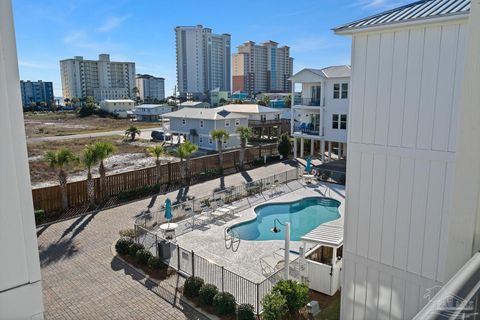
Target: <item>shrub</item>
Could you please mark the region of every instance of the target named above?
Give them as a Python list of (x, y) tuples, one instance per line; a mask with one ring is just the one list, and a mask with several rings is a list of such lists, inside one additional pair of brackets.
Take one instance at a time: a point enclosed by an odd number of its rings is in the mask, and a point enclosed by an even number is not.
[(220, 292), (215, 295), (213, 301), (213, 305), (215, 308), (216, 312), (220, 315), (227, 315), (234, 314), (236, 305), (235, 298), (231, 293), (225, 292)]
[(134, 229), (130, 228), (131, 229), (124, 229), (119, 231), (119, 235), (122, 237), (134, 238), (135, 237), (135, 233)]
[(136, 261), (142, 265), (147, 265), (148, 261), (152, 256), (152, 255), (148, 250), (144, 249), (141, 249), (136, 252)]
[(36, 225), (42, 224), (44, 222), (45, 218), (45, 211), (42, 209), (38, 209), (34, 211), (35, 221)]
[(124, 255), (129, 253), (129, 249), (132, 244), (133, 244), (133, 240), (129, 238), (120, 238), (115, 245), (116, 250), (119, 254)]
[(262, 302), (263, 309), (262, 320), (274, 320), (283, 319), (286, 314), (288, 309), (287, 305), (287, 301), (284, 296), (277, 292), (272, 292), (265, 296)]
[(236, 313), (237, 317), (237, 320), (255, 320), (254, 307), (250, 304), (240, 304), (242, 305), (238, 306)]
[(132, 243), (129, 247), (129, 252), (128, 252), (130, 256), (135, 257), (138, 250), (144, 249), (144, 246), (140, 244), (136, 243)]
[(161, 258), (159, 258), (155, 256), (151, 256), (148, 260), (148, 267), (149, 267), (156, 270), (162, 268), (163, 265), (160, 259)]
[(309, 289), (307, 285), (296, 281), (288, 280), (281, 280), (273, 287), (272, 292), (276, 292), (280, 294), (285, 298), (287, 302), (287, 306), (290, 312), (296, 312), (306, 305), (308, 303), (309, 293)]
[(200, 288), (204, 285), (204, 280), (198, 277), (193, 277), (193, 276), (186, 279), (184, 285), (184, 290), (183, 292), (186, 297), (190, 297), (190, 298), (199, 296), (199, 292)]
[(207, 305), (211, 305), (213, 304), (213, 300), (215, 296), (218, 292), (218, 290), (216, 286), (212, 284), (206, 284), (202, 285), (199, 291), (199, 297), (202, 304)]
[(280, 140), (278, 144), (278, 150), (281, 155), (285, 158), (288, 158), (289, 156), (292, 152), (292, 145), (288, 133), (284, 133), (280, 138)]

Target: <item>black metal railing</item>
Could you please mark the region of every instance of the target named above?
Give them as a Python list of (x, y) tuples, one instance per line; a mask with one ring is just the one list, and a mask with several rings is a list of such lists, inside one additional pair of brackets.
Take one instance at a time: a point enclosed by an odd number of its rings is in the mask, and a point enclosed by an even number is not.
[(298, 97), (294, 99), (294, 105), (313, 106), (321, 106), (321, 102), (320, 99), (306, 98), (298, 98)]

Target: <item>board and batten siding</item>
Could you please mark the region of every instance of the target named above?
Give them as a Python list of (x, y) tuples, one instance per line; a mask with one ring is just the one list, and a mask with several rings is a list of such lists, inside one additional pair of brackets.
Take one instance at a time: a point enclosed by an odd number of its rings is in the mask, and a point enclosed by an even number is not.
[(457, 118), (460, 88), (463, 72), (467, 19), (459, 20), (441, 24), (428, 24), (354, 34), (352, 40), (352, 75), (350, 93), (347, 171), (347, 189), (342, 304), (342, 319), (411, 319), (427, 301), (425, 294), (427, 289), (445, 282), (447, 234), (456, 146)]

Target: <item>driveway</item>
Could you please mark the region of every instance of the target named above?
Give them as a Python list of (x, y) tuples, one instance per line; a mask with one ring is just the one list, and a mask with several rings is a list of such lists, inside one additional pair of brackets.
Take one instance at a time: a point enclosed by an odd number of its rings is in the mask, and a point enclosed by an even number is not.
[(133, 269), (111, 255), (111, 245), (118, 237), (118, 230), (132, 228), (135, 215), (142, 210), (160, 205), (167, 196), (173, 199), (191, 195), (200, 196), (210, 192), (216, 187), (234, 185), (253, 179), (253, 180), (291, 169), (294, 163), (278, 163), (272, 165), (210, 181), (168, 194), (133, 202), (125, 205), (37, 229), (43, 284), (43, 289), (46, 319), (205, 319), (194, 309), (181, 303), (175, 296), (175, 288), (182, 284), (183, 278), (170, 277), (159, 285), (145, 279)]

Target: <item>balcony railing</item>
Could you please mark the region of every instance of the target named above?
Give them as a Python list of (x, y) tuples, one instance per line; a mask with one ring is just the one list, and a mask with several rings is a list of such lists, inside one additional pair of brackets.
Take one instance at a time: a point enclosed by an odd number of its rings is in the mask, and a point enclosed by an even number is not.
[(318, 127), (315, 127), (313, 123), (300, 123), (302, 124), (298, 124), (294, 125), (294, 133), (299, 133), (309, 135), (320, 135), (320, 131)]
[(480, 253), (476, 253), (443, 287), (435, 287), (428, 289), (424, 296), (430, 300), (427, 304), (413, 319), (418, 320), (463, 319), (480, 319), (480, 291), (479, 287), (480, 281)]
[(269, 120), (249, 120), (248, 122), (249, 126), (267, 126), (284, 125), (288, 125), (290, 122), (290, 120), (286, 119), (273, 119)]
[(320, 99), (304, 98), (298, 98), (298, 97), (294, 99), (294, 105), (313, 106), (321, 106)]

